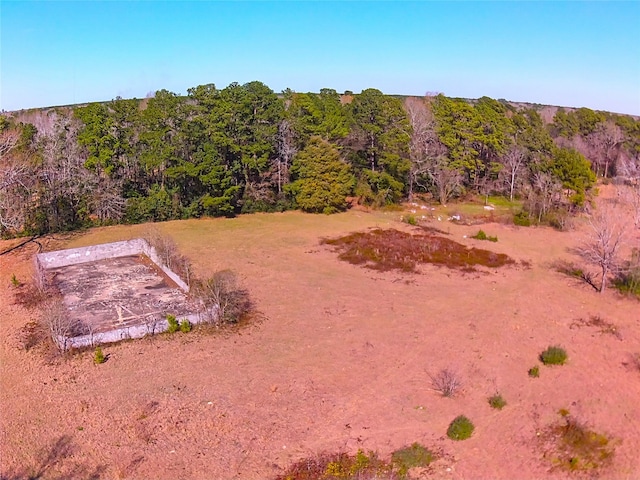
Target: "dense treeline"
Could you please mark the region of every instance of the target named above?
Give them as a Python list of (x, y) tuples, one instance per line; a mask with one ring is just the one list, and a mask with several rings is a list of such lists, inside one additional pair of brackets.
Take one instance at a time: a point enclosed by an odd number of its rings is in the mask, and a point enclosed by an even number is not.
[(189, 89), (186, 97), (162, 89), (143, 101), (120, 99), (78, 107), (40, 110), (32, 124), (11, 113), (0, 117), (0, 232), (4, 235), (55, 232), (94, 224), (153, 221), (205, 216), (231, 216), (239, 213), (300, 208), (306, 211), (330, 213), (346, 209), (350, 201), (379, 206), (423, 194), (443, 203), (463, 195), (495, 193), (524, 200), (526, 215), (537, 220), (582, 207), (598, 176), (638, 177), (640, 166), (640, 122), (634, 118), (588, 110), (558, 110), (551, 123), (546, 123), (537, 108), (517, 106), (485, 97), (474, 101), (437, 96), (400, 99), (371, 88), (355, 94), (324, 89), (318, 94), (286, 91), (278, 95), (260, 81), (241, 85), (234, 83), (223, 89), (208, 84)]

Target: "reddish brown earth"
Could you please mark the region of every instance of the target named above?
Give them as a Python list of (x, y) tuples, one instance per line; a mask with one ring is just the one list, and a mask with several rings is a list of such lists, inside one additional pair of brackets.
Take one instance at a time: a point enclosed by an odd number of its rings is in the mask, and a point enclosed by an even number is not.
[[(373, 227), (403, 228), (396, 214), (354, 212), (328, 217), (295, 213), (245, 216), (235, 219), (182, 221), (159, 225), (193, 261), (200, 276), (228, 267), (239, 273), (263, 315), (263, 321), (231, 333), (166, 335), (104, 347), (108, 362), (94, 366), (92, 352), (52, 360), (41, 349), (23, 350), (19, 331), (35, 315), (13, 302), (12, 274), (27, 280), (34, 246), (0, 257), (0, 477), (11, 479), (41, 474), (41, 478), (267, 479), (276, 476), (295, 460), (325, 451), (377, 450), (382, 457), (417, 440), (441, 454), (423, 478), (456, 479), (486, 478), (507, 479), (566, 478), (570, 474), (553, 468), (538, 434), (558, 420), (558, 409), (565, 408), (594, 430), (611, 437), (616, 450), (610, 467), (595, 474), (603, 478), (630, 479), (640, 478), (640, 372), (629, 361), (640, 349), (640, 303), (609, 290), (604, 295), (551, 269), (555, 259), (578, 260), (566, 250), (582, 241), (585, 227), (564, 234), (547, 228), (522, 228), (497, 224), (482, 225), (487, 234), (499, 236), (498, 244), (467, 239), (479, 228), (434, 222), (458, 241), (531, 262), (531, 268), (509, 266), (483, 273), (469, 274), (428, 266), (419, 274), (375, 272), (339, 261), (336, 254), (319, 240)], [(147, 226), (101, 228), (57, 243), (72, 247), (140, 236)], [(446, 366), (459, 371), (464, 389), (456, 398), (444, 398), (431, 389), (430, 377)], [(569, 363), (560, 367), (541, 367), (540, 379), (526, 375), (542, 350), (555, 343), (567, 348)], [(462, 413), (474, 421), (477, 430), (469, 440), (454, 443), (445, 436), (448, 423)], [(596, 327), (571, 325), (594, 314), (615, 325), (619, 335), (601, 334)], [(501, 412), (490, 408), (486, 399), (498, 390), (509, 403)], [(636, 231), (624, 248), (640, 244), (640, 234)], [(13, 243), (0, 241), (0, 252)]]

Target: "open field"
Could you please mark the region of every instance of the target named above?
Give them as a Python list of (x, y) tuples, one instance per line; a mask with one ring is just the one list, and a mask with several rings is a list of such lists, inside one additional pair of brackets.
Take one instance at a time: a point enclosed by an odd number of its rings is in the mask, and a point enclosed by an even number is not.
[[(29, 278), (34, 245), (0, 258), (0, 477), (10, 479), (32, 476), (47, 478), (270, 479), (295, 461), (326, 451), (376, 450), (383, 456), (417, 441), (438, 452), (440, 458), (420, 478), (468, 479), (473, 478), (565, 478), (570, 474), (555, 467), (544, 434), (558, 422), (558, 411), (564, 408), (595, 431), (607, 435), (616, 449), (609, 466), (599, 474), (602, 478), (631, 479), (640, 477), (640, 367), (632, 360), (640, 351), (640, 303), (610, 290), (600, 296), (590, 286), (556, 272), (550, 265), (557, 260), (579, 261), (567, 250), (580, 242), (586, 229), (562, 233), (549, 229), (486, 223), (482, 229), (500, 240), (494, 243), (469, 239), (479, 228), (434, 220), (431, 225), (449, 232), (454, 241), (507, 254), (519, 263), (472, 274), (430, 266), (420, 268), (421, 274), (372, 271), (338, 260), (337, 254), (320, 240), (377, 227), (412, 231), (399, 221), (400, 213), (352, 211), (335, 216), (316, 216), (297, 213), (247, 215), (236, 218), (179, 221), (153, 225), (174, 238), (180, 250), (192, 260), (199, 277), (227, 268), (236, 270), (258, 306), (263, 320), (234, 332), (163, 335), (104, 347), (108, 362), (94, 366), (91, 352), (55, 359), (21, 347), (20, 331), (35, 315), (13, 302), (12, 274), (24, 282)], [(50, 243), (58, 249), (142, 237), (149, 224), (96, 229)], [(461, 393), (447, 399), (432, 389), (431, 378), (445, 367), (457, 371), (462, 381)], [(460, 414), (471, 418), (476, 428), (472, 438), (458, 443), (446, 438), (447, 425)], [(569, 356), (565, 366), (542, 366), (537, 356), (550, 345), (563, 345)], [(615, 326), (615, 336), (588, 323), (595, 316)], [(486, 399), (499, 392), (508, 403), (502, 410), (492, 409)], [(526, 374), (535, 365), (541, 366), (539, 379)], [(637, 231), (624, 248), (640, 244)], [(14, 243), (0, 241), (0, 251)]]

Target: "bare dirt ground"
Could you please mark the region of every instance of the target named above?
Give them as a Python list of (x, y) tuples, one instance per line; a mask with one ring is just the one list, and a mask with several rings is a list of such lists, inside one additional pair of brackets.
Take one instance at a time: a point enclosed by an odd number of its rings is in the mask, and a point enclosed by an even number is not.
[[(553, 468), (538, 434), (558, 420), (558, 410), (565, 408), (591, 428), (612, 438), (616, 450), (611, 466), (596, 475), (603, 478), (632, 479), (640, 477), (640, 370), (629, 360), (640, 351), (640, 303), (610, 290), (600, 296), (590, 287), (554, 271), (550, 264), (557, 259), (578, 260), (567, 250), (582, 240), (586, 227), (570, 232), (496, 224), (482, 225), (484, 231), (499, 238), (497, 244), (469, 239), (479, 228), (435, 221), (434, 225), (448, 231), (455, 240), (531, 262), (531, 268), (509, 266), (484, 273), (466, 274), (429, 266), (420, 274), (379, 273), (344, 263), (320, 239), (375, 227), (409, 228), (398, 222), (399, 214), (355, 211), (329, 217), (293, 213), (243, 216), (239, 218), (172, 222), (156, 226), (173, 237), (203, 276), (228, 267), (238, 272), (264, 316), (262, 321), (233, 333), (165, 335), (104, 347), (108, 362), (94, 366), (91, 352), (52, 360), (37, 349), (24, 351), (19, 340), (20, 330), (35, 315), (14, 303), (11, 275), (27, 280), (34, 247), (0, 257), (0, 478), (13, 478), (270, 479), (296, 460), (325, 451), (377, 450), (383, 456), (416, 441), (436, 450), (441, 456), (422, 477), (444, 479), (512, 479), (565, 478), (570, 474)], [(138, 237), (148, 225), (96, 229), (61, 242), (66, 248)], [(430, 377), (445, 367), (456, 369), (463, 381), (463, 392), (454, 398), (444, 398), (432, 389)], [(540, 367), (540, 379), (526, 375), (543, 349), (556, 343), (566, 347), (570, 360), (562, 367)], [(445, 437), (449, 421), (464, 413), (477, 428), (471, 439), (457, 443)], [(576, 321), (596, 315), (615, 325), (618, 335), (603, 334), (591, 326), (576, 327)], [(502, 411), (491, 409), (486, 399), (498, 390), (508, 402)], [(628, 238), (626, 248), (640, 244), (638, 232)], [(0, 242), (1, 251), (13, 242)]]

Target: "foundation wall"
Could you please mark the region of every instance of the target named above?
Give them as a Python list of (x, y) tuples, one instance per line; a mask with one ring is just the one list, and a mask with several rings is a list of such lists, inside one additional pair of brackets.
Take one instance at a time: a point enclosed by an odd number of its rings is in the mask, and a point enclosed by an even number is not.
[(143, 254), (150, 258), (159, 268), (185, 292), (189, 291), (188, 285), (176, 274), (164, 265), (154, 248), (149, 245), (144, 239), (134, 239), (132, 240), (62, 250), (38, 254), (36, 257), (37, 269), (49, 269), (119, 257), (134, 255)]
[[(124, 340), (139, 338), (149, 335), (155, 335), (166, 331), (169, 327), (168, 321), (164, 318), (149, 318), (141, 324), (118, 328), (106, 332), (70, 337), (62, 336), (58, 336), (56, 340), (59, 346), (63, 350), (74, 348), (91, 347), (102, 344), (118, 342)], [(187, 320), (192, 324), (197, 324), (203, 321), (202, 317), (198, 314), (187, 315), (176, 317), (177, 322)]]

